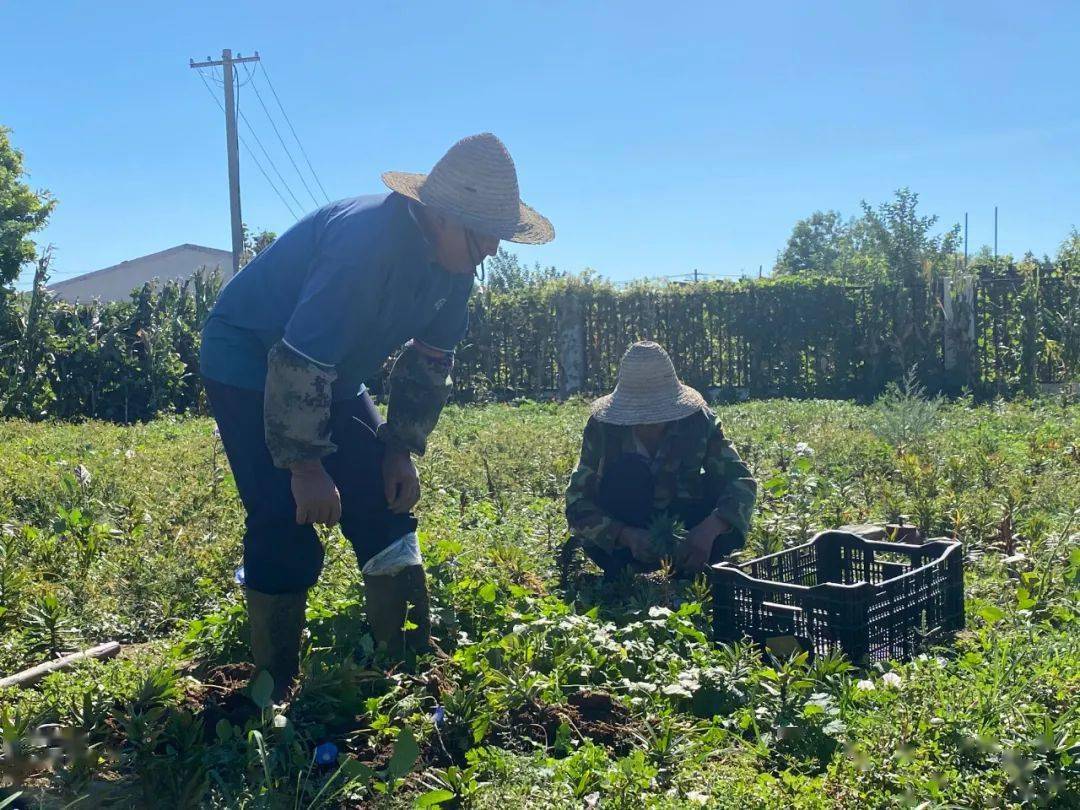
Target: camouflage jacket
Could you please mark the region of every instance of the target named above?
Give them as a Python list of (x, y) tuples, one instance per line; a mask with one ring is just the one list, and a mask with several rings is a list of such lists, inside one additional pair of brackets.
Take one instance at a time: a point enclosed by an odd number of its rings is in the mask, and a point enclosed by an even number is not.
[[(337, 449), (330, 436), (330, 411), (332, 399), (332, 387), (337, 375), (333, 367), (321, 365), (300, 356), (280, 341), (268, 352), (268, 368), (264, 392), (264, 423), (266, 443), (276, 467), (287, 468), (299, 461), (323, 458)], [(390, 391), (387, 421), (378, 429), (378, 436), (391, 448), (423, 455), (426, 449), (426, 439), (434, 427), (451, 390), (452, 353), (425, 351), (410, 340), (395, 362), (388, 379)]]
[[(744, 539), (748, 531), (758, 488), (748, 467), (740, 458), (732, 443), (724, 435), (720, 425), (710, 410), (704, 408), (699, 412), (673, 423), (665, 433), (652, 464), (654, 479), (654, 510), (664, 510), (675, 501), (707, 499), (714, 502), (717, 512)], [(571, 476), (566, 495), (566, 515), (571, 531), (583, 541), (608, 551), (613, 549), (623, 524), (606, 514), (596, 502), (599, 482), (603, 475), (605, 464), (625, 453), (635, 452), (636, 446), (630, 427), (612, 425), (591, 418), (585, 427), (579, 461)]]

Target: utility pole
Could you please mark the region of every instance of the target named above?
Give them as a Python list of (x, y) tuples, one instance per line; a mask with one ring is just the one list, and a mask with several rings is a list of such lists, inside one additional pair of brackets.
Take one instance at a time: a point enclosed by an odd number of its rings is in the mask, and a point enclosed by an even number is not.
[(994, 206), (994, 267), (996, 272), (997, 267), (998, 249), (998, 206)]
[(193, 60), (189, 60), (190, 68), (197, 69), (219, 66), (223, 68), (227, 151), (231, 220), (233, 276), (238, 272), (243, 248), (243, 230), (241, 212), (235, 95), (234, 90), (234, 64), (259, 61), (258, 51), (252, 57), (243, 57), (239, 54), (233, 57), (231, 49), (223, 49), (220, 61), (211, 60), (208, 56), (206, 61), (197, 63)]
[(965, 211), (964, 220), (964, 271), (966, 272), (968, 268), (968, 213)]

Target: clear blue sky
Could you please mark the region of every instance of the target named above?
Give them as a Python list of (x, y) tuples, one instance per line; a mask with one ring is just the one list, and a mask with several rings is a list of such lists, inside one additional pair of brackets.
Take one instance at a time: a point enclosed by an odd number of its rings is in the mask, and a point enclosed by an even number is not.
[[(1001, 206), (1000, 251), (1052, 253), (1080, 215), (1079, 3), (1071, 2), (643, 3), (493, 2), (40, 3), (4, 2), (3, 80), (0, 122), (12, 128), (36, 185), (50, 189), (61, 202), (43, 239), (55, 243), (58, 275), (77, 274), (184, 242), (229, 247), (223, 116), (187, 64), (220, 52), (223, 47), (260, 54), (331, 198), (378, 191), (383, 169), (426, 171), (455, 139), (485, 129), (501, 135), (517, 161), (523, 195), (554, 222), (558, 239), (548, 247), (520, 249), (522, 257), (572, 270), (590, 266), (615, 279), (686, 272), (736, 273), (770, 266), (796, 220), (819, 208), (854, 214), (861, 199), (877, 203), (904, 184), (921, 193), (924, 208), (951, 225), (970, 211), (972, 248), (991, 242), (993, 205)], [(292, 218), (242, 150), (244, 220), (280, 232)], [(242, 89), (241, 105), (300, 197), (303, 193), (249, 88)]]

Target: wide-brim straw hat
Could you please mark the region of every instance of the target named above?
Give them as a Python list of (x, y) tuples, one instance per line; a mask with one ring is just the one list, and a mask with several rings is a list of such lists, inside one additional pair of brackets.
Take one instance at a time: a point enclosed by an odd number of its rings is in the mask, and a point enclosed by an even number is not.
[(389, 188), (422, 204), (452, 217), (479, 234), (518, 243), (539, 244), (551, 241), (555, 235), (550, 221), (521, 201), (515, 164), (503, 143), (491, 132), (465, 137), (449, 149), (428, 174), (385, 172), (381, 178)]
[(677, 420), (689, 416), (707, 405), (706, 401), (698, 391), (680, 382), (668, 353), (657, 342), (643, 341), (632, 344), (620, 361), (616, 387), (613, 393), (595, 400), (591, 406), (592, 416), (602, 422), (618, 425), (652, 424)]

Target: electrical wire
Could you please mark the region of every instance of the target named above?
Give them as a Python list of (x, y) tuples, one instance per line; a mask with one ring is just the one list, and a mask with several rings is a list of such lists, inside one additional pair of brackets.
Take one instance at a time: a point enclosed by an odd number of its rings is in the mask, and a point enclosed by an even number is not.
[(299, 200), (277, 167), (272, 158), (259, 137), (239, 106), (239, 98), (237, 93), (237, 114), (239, 118), (247, 127), (251, 135), (262, 152), (265, 158), (287, 192), (296, 204), (298, 209), (302, 211), (306, 208)]
[(267, 107), (262, 98), (257, 85), (253, 83), (254, 75), (248, 63), (243, 64), (248, 76), (248, 82), (252, 84), (252, 88), (273, 130), (305, 189), (317, 207), (322, 205), (312, 192), (296, 162), (293, 157), (291, 152), (281, 135)]
[(299, 200), (282, 174), (277, 167), (255, 130), (242, 111), (240, 103), (240, 83), (235, 81), (239, 75), (237, 71), (234, 75), (234, 84), (235, 88), (234, 99), (235, 109), (234, 113), (235, 117), (243, 121), (265, 158), (270, 167), (277, 176), (285, 190), (297, 205), (297, 209), (303, 212), (304, 206)]
[[(282, 203), (293, 217), (298, 220), (299, 217), (288, 202), (275, 185), (258, 160), (242, 135), (237, 133), (239, 139), (253, 162)], [(221, 111), (225, 111), (224, 106), (212, 89), (200, 70), (196, 70), (196, 73), (199, 77), (203, 85)]]
[(258, 64), (260, 65), (265, 79), (275, 99), (282, 114), (286, 121), (311, 173), (328, 203), (330, 200), (322, 183), (314, 169), (308, 156), (285, 110), (265, 68), (265, 61), (260, 60)]
[[(214, 83), (219, 87), (223, 88), (225, 83), (224, 81), (223, 70), (220, 66), (214, 65), (208, 67), (211, 71), (211, 77)], [(250, 82), (250, 78), (243, 81), (236, 80), (236, 87), (242, 87), (248, 85)], [(238, 69), (234, 67), (234, 71), (238, 74), (239, 73)], [(221, 72), (219, 76), (219, 71)]]

